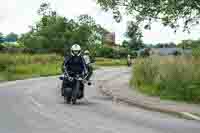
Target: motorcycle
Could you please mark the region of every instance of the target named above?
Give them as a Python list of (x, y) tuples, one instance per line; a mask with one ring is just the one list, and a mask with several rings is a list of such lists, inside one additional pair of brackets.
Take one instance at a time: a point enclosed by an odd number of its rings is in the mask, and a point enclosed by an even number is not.
[[(78, 99), (82, 99), (84, 96), (84, 84), (87, 83), (89, 85), (91, 85), (91, 83), (86, 81), (84, 77), (82, 75), (78, 74), (73, 74), (76, 76), (74, 76), (72, 81), (70, 81), (70, 82), (67, 86), (69, 87), (64, 87), (64, 99), (68, 104), (73, 103), (71, 104), (76, 104), (77, 100)], [(67, 79), (67, 77), (64, 73), (64, 78), (63, 76), (59, 77), (61, 81), (62, 79), (63, 81)], [(68, 80), (67, 82), (69, 82)]]
[(127, 65), (129, 68), (132, 64), (130, 60), (127, 61)]

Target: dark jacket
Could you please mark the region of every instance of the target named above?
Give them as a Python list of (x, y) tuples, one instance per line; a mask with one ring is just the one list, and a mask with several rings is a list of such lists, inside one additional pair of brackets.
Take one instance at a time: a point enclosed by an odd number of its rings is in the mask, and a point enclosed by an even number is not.
[(76, 73), (77, 74), (86, 74), (87, 72), (86, 64), (83, 57), (81, 56), (66, 56), (63, 63), (62, 67), (62, 71), (65, 72), (65, 71), (71, 76)]

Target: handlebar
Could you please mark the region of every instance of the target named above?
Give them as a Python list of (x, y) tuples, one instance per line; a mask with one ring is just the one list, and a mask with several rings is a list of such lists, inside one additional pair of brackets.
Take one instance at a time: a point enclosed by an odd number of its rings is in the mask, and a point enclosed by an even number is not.
[[(83, 83), (87, 83), (90, 87), (91, 83), (91, 82), (86, 80), (85, 78), (77, 77), (75, 77), (75, 79), (83, 82)], [(64, 80), (65, 77), (64, 76), (60, 76), (59, 78), (60, 80)]]

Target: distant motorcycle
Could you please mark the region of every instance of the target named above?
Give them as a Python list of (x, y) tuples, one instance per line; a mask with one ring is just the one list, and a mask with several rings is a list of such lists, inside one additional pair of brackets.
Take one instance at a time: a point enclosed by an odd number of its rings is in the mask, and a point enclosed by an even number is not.
[(129, 68), (132, 64), (131, 60), (131, 56), (129, 54), (127, 57), (127, 65)]
[[(69, 85), (70, 83), (69, 87), (64, 87), (64, 99), (68, 104), (73, 103), (71, 104), (76, 104), (77, 100), (78, 99), (82, 99), (84, 96), (84, 89), (85, 85), (83, 84), (88, 83), (88, 85), (91, 85), (91, 83), (86, 81), (84, 77), (82, 75), (78, 74), (73, 74), (76, 76), (74, 76), (72, 81), (68, 81), (70, 82)], [(64, 73), (64, 78), (63, 76), (59, 77), (61, 81), (62, 80), (66, 80), (67, 78), (67, 77)]]
[(128, 60), (127, 62), (127, 66), (130, 67), (132, 64), (131, 60)]

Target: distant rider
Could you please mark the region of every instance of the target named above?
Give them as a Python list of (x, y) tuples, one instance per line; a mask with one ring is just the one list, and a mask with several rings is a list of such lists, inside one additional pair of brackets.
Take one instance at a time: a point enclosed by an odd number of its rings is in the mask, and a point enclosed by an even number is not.
[(84, 56), (83, 56), (85, 60), (87, 69), (88, 70), (88, 74), (86, 78), (86, 80), (90, 80), (91, 77), (93, 73), (93, 68), (91, 62), (92, 64), (92, 62), (89, 51), (87, 49), (84, 53)]
[(131, 57), (128, 53), (127, 60), (127, 65), (130, 66), (131, 66), (132, 62), (131, 61)]

